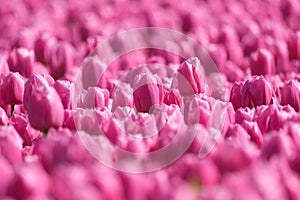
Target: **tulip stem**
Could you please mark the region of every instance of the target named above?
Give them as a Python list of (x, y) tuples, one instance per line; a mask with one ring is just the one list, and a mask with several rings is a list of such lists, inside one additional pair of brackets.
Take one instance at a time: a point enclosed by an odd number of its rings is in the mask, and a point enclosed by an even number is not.
[(11, 107), (11, 111), (10, 115), (12, 116), (14, 113), (15, 104), (12, 104)]

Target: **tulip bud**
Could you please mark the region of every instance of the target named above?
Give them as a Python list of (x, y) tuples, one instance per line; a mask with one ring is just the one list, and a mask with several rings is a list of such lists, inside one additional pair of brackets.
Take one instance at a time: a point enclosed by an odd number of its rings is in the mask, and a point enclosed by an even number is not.
[(182, 100), (180, 95), (178, 91), (179, 90), (172, 89), (166, 93), (164, 99), (164, 103), (168, 105), (174, 104), (179, 106), (180, 108), (182, 103), (181, 100), (182, 102)]
[(116, 108), (120, 106), (120, 107), (127, 106), (132, 106), (133, 102), (132, 101), (132, 89), (130, 85), (126, 83), (122, 82), (118, 82), (115, 86), (115, 87), (112, 93), (112, 100), (113, 98), (112, 107), (112, 111), (115, 111)]
[(178, 71), (178, 87), (180, 94), (184, 96), (188, 96), (205, 92), (205, 85), (204, 80), (200, 72), (200, 62), (198, 58), (191, 58), (180, 64), (180, 65), (177, 71)]
[(0, 129), (0, 149), (1, 149), (0, 153), (1, 157), (3, 157), (12, 164), (14, 164), (18, 163), (22, 161), (22, 157), (21, 153), (22, 145), (23, 142), (22, 139), (16, 131), (13, 126), (1, 126)]
[(54, 88), (50, 87), (41, 87), (39, 88), (34, 88), (31, 95), (28, 100), (28, 118), (30, 123), (33, 128), (46, 131), (47, 130), (52, 127), (55, 128), (62, 126), (64, 118), (64, 112), (63, 105), (58, 94), (57, 93)]
[(250, 65), (252, 73), (252, 75), (261, 75), (274, 74), (275, 72), (275, 61), (273, 56), (272, 53), (265, 49), (261, 49), (251, 55)]
[(1, 86), (1, 94), (4, 101), (7, 104), (15, 105), (16, 104), (22, 104), (23, 100), (24, 88), (24, 81), (22, 77), (19, 73), (11, 73), (5, 77)]
[(45, 74), (39, 74), (35, 73), (29, 78), (25, 84), (24, 94), (23, 101), (24, 108), (27, 110), (28, 108), (28, 100), (32, 94), (32, 91), (35, 89), (40, 87), (51, 86), (54, 82), (53, 78), (49, 75)]
[(74, 58), (73, 57), (73, 50), (72, 46), (67, 43), (58, 43), (58, 44), (52, 47), (50, 60), (49, 63), (51, 76), (55, 79), (58, 79), (64, 76), (73, 66), (73, 62)]
[(137, 76), (136, 75), (135, 82), (133, 96), (136, 109), (140, 112), (149, 112), (150, 109), (153, 105), (158, 104), (158, 105), (162, 104), (163, 100), (163, 87), (160, 82), (159, 78), (156, 76), (143, 73)]
[(9, 67), (7, 62), (4, 58), (0, 58), (0, 74), (7, 75), (10, 71), (9, 72)]
[(48, 63), (50, 59), (51, 47), (55, 45), (57, 41), (56, 40), (55, 38), (50, 36), (46, 34), (42, 34), (35, 42), (34, 47), (35, 54), (36, 56), (36, 60), (45, 64), (46, 63)]
[(298, 60), (296, 59), (300, 58), (300, 31), (297, 32), (297, 33), (290, 38), (288, 42), (289, 58), (292, 60)]
[(236, 109), (240, 107), (248, 107), (250, 108), (255, 107), (261, 105), (267, 105), (271, 103), (272, 97), (272, 93), (273, 93), (271, 85), (267, 82), (263, 76), (255, 76), (250, 80), (246, 81), (243, 85), (240, 83), (234, 85), (231, 91), (230, 100), (234, 106), (235, 110)]
[(109, 92), (107, 89), (103, 89), (96, 87), (89, 87), (86, 94), (84, 98), (84, 100), (83, 104), (85, 108), (92, 108), (96, 107), (100, 108), (107, 107), (108, 105), (109, 96)]
[(211, 119), (211, 106), (208, 101), (198, 96), (193, 96), (193, 97), (185, 102), (185, 106), (184, 117), (186, 124), (189, 125), (197, 123), (203, 124), (206, 128), (209, 128)]
[(64, 107), (64, 109), (70, 109), (71, 107), (71, 91), (72, 83), (66, 80), (59, 80), (55, 82), (53, 86), (60, 97)]
[(300, 110), (300, 84), (298, 81), (294, 80), (289, 80), (283, 87), (281, 93), (281, 104), (283, 105), (287, 105), (287, 104), (291, 105), (298, 113)]
[(5, 125), (6, 125), (10, 122), (9, 121), (8, 117), (4, 109), (0, 107), (0, 126)]
[(25, 48), (17, 48), (19, 49), (14, 49), (11, 53), (8, 59), (8, 63), (9, 67), (12, 72), (19, 72), (22, 76), (26, 77), (30, 77), (31, 76), (33, 72), (34, 58), (34, 54), (33, 50), (29, 50)]

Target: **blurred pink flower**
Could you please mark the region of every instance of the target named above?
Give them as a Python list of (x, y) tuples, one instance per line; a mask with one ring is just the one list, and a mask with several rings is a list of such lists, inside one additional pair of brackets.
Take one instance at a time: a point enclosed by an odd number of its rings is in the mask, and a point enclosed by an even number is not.
[(33, 50), (29, 50), (25, 48), (17, 48), (19, 49), (14, 49), (10, 54), (10, 55), (8, 59), (8, 63), (9, 67), (12, 72), (19, 72), (22, 76), (26, 77), (30, 77), (33, 73), (34, 57), (34, 52)]
[(3, 99), (6, 104), (14, 105), (15, 104), (22, 104), (23, 100), (24, 88), (24, 81), (22, 76), (18, 73), (10, 73), (3, 79), (3, 83), (1, 85), (1, 94)]
[(273, 56), (271, 52), (266, 49), (259, 49), (259, 50), (251, 55), (250, 67), (251, 69), (252, 75), (262, 75), (275, 74), (275, 61)]

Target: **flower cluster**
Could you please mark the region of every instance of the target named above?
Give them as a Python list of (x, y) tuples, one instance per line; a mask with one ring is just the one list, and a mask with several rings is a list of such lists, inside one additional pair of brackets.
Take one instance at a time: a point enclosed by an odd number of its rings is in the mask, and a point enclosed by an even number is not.
[[(254, 199), (300, 199), (300, 2), (296, 0), (251, 1), (243, 0), (172, 1), (148, 0), (135, 1), (129, 0), (58, 0), (48, 1), (26, 0), (12, 0), (0, 2), (0, 195), (0, 199), (104, 199), (115, 200), (128, 199), (132, 200), (199, 199), (209, 200)], [(89, 72), (85, 92), (78, 97), (79, 102), (73, 98), (77, 74), (84, 59), (99, 44), (117, 32), (142, 27), (161, 27), (179, 31), (194, 39), (205, 48), (217, 66), (220, 73), (217, 77), (206, 77), (201, 60), (195, 57), (185, 59), (160, 49), (146, 49), (123, 55), (111, 64), (95, 86), (88, 87), (94, 78)], [(182, 156), (171, 165), (151, 173), (133, 174), (115, 170), (101, 164), (84, 147), (77, 130), (94, 130), (89, 134), (96, 137), (99, 133), (99, 127), (111, 143), (127, 151), (138, 153), (154, 152), (169, 145), (177, 135), (181, 122), (188, 127), (198, 126), (194, 140)], [(224, 98), (220, 98), (226, 111), (222, 121), (221, 134), (216, 144), (204, 158), (199, 159), (199, 151), (207, 146), (206, 136), (210, 134), (211, 126), (222, 118), (213, 113), (215, 106), (212, 98), (224, 93)], [(87, 116), (78, 125), (74, 104), (81, 108), (94, 111), (97, 123)], [(87, 71), (92, 71), (100, 64), (91, 59)], [(223, 82), (222, 90), (209, 87)], [(188, 128), (179, 134), (184, 136), (192, 133)], [(135, 139), (143, 133), (141, 141)], [(117, 42), (113, 46), (118, 47), (123, 45)]]

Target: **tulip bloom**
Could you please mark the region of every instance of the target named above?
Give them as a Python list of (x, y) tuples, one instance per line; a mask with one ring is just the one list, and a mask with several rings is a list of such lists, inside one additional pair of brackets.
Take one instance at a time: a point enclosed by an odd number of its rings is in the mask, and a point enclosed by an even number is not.
[(33, 89), (32, 93), (28, 100), (28, 118), (30, 123), (33, 128), (45, 131), (52, 127), (55, 128), (62, 126), (64, 118), (64, 112), (63, 105), (59, 96), (53, 87), (41, 87)]
[(73, 84), (68, 81), (64, 80), (59, 80), (55, 82), (53, 86), (54, 87), (56, 91), (59, 95), (64, 106), (64, 109), (70, 109), (71, 107), (71, 88)]
[(11, 73), (5, 77), (1, 86), (1, 94), (3, 99), (6, 104), (10, 104), (12, 105), (17, 104), (21, 104), (23, 101), (24, 85), (24, 81), (22, 77), (21, 77), (19, 73)]
[(54, 79), (58, 79), (64, 76), (73, 66), (73, 50), (72, 46), (67, 43), (58, 43), (57, 45), (53, 46), (51, 51), (49, 64), (50, 68), (50, 71), (51, 75)]
[(53, 78), (49, 75), (43, 74), (44, 75), (36, 73), (29, 78), (25, 84), (24, 95), (23, 100), (23, 104), (25, 109), (28, 109), (28, 101), (31, 95), (33, 90), (40, 87), (51, 86), (54, 82)]
[(19, 73), (11, 73), (5, 77), (1, 85), (1, 94), (3, 101), (7, 104), (8, 104), (12, 105), (11, 110), (11, 116), (13, 113), (14, 109), (14, 105), (18, 104), (22, 104), (23, 100), (24, 88), (24, 81), (22, 77), (21, 77)]
[(180, 64), (180, 65), (177, 71), (178, 71), (178, 76), (177, 74), (178, 82), (178, 87), (180, 94), (184, 96), (188, 96), (205, 92), (205, 85), (204, 80), (200, 72), (200, 62), (198, 58), (191, 58)]
[(136, 77), (135, 81), (135, 85), (133, 94), (134, 102), (136, 109), (140, 112), (149, 112), (150, 109), (153, 105), (158, 104), (158, 105), (162, 104), (163, 100), (163, 86), (156, 80), (154, 79), (157, 77), (147, 74), (141, 74)]
[(298, 113), (300, 110), (300, 84), (298, 81), (294, 80), (289, 80), (283, 87), (281, 93), (281, 104), (283, 105), (287, 105), (287, 104), (291, 105)]
[(106, 106), (107, 108), (108, 104), (109, 96), (109, 92), (107, 89), (103, 89), (96, 87), (89, 87), (86, 94), (84, 98), (84, 100), (83, 104), (85, 108), (93, 108), (95, 107), (102, 108)]
[(22, 76), (26, 77), (30, 77), (31, 76), (33, 72), (34, 56), (34, 52), (33, 50), (29, 50), (25, 48), (17, 48), (19, 49), (14, 49), (11, 53), (8, 59), (8, 63), (9, 67), (12, 72), (19, 72)]
[(261, 75), (274, 74), (275, 72), (275, 61), (273, 56), (272, 53), (265, 49), (261, 49), (251, 55), (250, 65), (252, 73), (252, 75)]
[(243, 83), (238, 83), (234, 85), (231, 91), (230, 100), (232, 103), (235, 109), (237, 109), (240, 107), (248, 107), (250, 108), (255, 107), (261, 105), (267, 105), (271, 103), (273, 91), (271, 86), (268, 81), (267, 82), (263, 76), (255, 76), (250, 80), (246, 81), (243, 85)]

